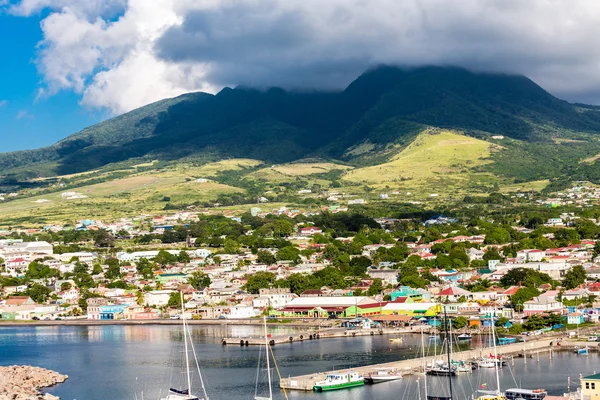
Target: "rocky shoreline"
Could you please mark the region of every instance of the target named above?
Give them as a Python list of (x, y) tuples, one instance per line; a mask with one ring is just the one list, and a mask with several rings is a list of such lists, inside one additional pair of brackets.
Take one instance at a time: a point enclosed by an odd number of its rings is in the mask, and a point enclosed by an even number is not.
[(40, 391), (41, 389), (55, 385), (63, 382), (69, 377), (53, 371), (42, 368), (30, 366), (8, 366), (6, 367), (0, 367), (0, 400), (60, 400), (59, 398), (50, 394), (41, 395)]

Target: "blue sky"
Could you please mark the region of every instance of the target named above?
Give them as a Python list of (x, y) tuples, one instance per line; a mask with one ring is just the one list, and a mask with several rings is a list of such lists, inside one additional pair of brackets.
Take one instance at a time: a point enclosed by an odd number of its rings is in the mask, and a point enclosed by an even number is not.
[(43, 15), (37, 15), (25, 18), (0, 14), (0, 54), (2, 54), (0, 65), (0, 141), (0, 152), (36, 148), (51, 144), (100, 120), (103, 114), (84, 108), (78, 105), (79, 97), (72, 92), (61, 92), (52, 97), (36, 99), (40, 78), (34, 62), (37, 43), (43, 38), (39, 23)]

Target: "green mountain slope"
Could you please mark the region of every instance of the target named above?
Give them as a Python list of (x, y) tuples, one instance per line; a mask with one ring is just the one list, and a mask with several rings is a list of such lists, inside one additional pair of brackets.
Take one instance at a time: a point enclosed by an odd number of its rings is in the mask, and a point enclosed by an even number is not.
[[(225, 89), (216, 95), (193, 93), (155, 103), (88, 128), (44, 149), (0, 154), (0, 162), (5, 182), (26, 178), (69, 174), (93, 170), (108, 164), (144, 159), (173, 160), (184, 158), (206, 161), (244, 157), (275, 163), (289, 162), (306, 157), (336, 158), (361, 167), (389, 161), (421, 132), (429, 127), (448, 129), (489, 141), (492, 135), (506, 136), (505, 151), (490, 156), (498, 162), (479, 167), (520, 180), (525, 171), (530, 179), (545, 179), (558, 172), (565, 175), (595, 174), (593, 162), (580, 167), (579, 161), (600, 154), (596, 136), (600, 129), (600, 108), (570, 104), (552, 96), (526, 77), (509, 75), (473, 73), (459, 68), (426, 67), (413, 69), (382, 67), (365, 72), (341, 92), (289, 92), (275, 88), (263, 91), (246, 88)], [(535, 165), (541, 154), (552, 146), (559, 152), (551, 159), (569, 166), (559, 168)], [(535, 149), (529, 161), (508, 170), (503, 165), (517, 154), (528, 161), (530, 149)], [(567, 148), (568, 160), (561, 156), (561, 146)], [(562, 138), (582, 141), (557, 143)]]

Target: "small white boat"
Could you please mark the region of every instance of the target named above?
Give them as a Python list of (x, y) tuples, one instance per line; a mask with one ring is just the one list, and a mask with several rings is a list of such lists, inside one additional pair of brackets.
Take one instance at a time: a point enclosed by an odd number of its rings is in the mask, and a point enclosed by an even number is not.
[(495, 368), (496, 364), (496, 363), (491, 360), (487, 359), (482, 359), (477, 362), (477, 366), (480, 368)]
[(366, 376), (364, 377), (365, 383), (373, 384), (392, 381), (402, 379), (401, 373), (394, 368), (378, 368), (371, 372)]
[(401, 338), (390, 338), (389, 341), (390, 343), (394, 343), (399, 344), (403, 343), (403, 339)]
[(467, 333), (463, 333), (465, 334), (458, 335), (457, 338), (459, 340), (470, 340), (472, 339), (472, 335)]

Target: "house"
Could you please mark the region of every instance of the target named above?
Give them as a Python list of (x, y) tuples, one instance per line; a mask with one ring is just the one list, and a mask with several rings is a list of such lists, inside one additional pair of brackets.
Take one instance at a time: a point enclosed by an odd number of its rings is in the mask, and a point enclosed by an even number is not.
[(5, 307), (17, 307), (35, 305), (35, 302), (28, 296), (11, 296), (6, 299)]
[(137, 305), (131, 305), (124, 309), (124, 318), (130, 320), (142, 320), (157, 319), (159, 316), (158, 310), (150, 309)]
[(263, 308), (270, 307), (274, 309), (279, 309), (284, 307), (295, 298), (298, 297), (294, 294), (292, 294), (289, 288), (276, 288), (272, 289), (259, 289), (259, 297), (252, 301), (252, 305), (256, 308)]
[(95, 298), (87, 298), (87, 316), (89, 320), (100, 320), (100, 306), (107, 305), (109, 301), (105, 298), (101, 297)]
[(580, 390), (581, 392), (581, 396), (578, 395), (577, 397), (585, 400), (596, 400), (600, 398), (600, 374), (596, 374), (580, 378), (581, 382), (581, 386)]
[(465, 300), (469, 300), (473, 299), (473, 294), (467, 290), (457, 287), (452, 286), (443, 290), (435, 295), (436, 299), (439, 301), (458, 302), (462, 297)]
[(11, 276), (15, 277), (24, 275), (26, 272), (30, 262), (22, 258), (14, 258), (16, 259), (6, 260), (5, 265), (7, 271)]
[(517, 258), (521, 258), (526, 260), (528, 262), (539, 262), (543, 260), (546, 256), (546, 252), (542, 250), (536, 249), (531, 249), (527, 250), (522, 250), (518, 252), (517, 253)]
[(472, 247), (467, 250), (467, 254), (469, 257), (470, 261), (477, 260), (483, 260), (484, 251)]
[(325, 296), (325, 294), (322, 290), (318, 289), (308, 289), (310, 290), (306, 290), (300, 294), (300, 297), (320, 297)]
[(167, 306), (170, 296), (173, 291), (169, 290), (156, 290), (154, 291), (150, 291), (144, 294), (144, 304), (151, 306)]
[(589, 293), (586, 289), (580, 289), (575, 289), (567, 291), (565, 291), (562, 295), (562, 300), (573, 300), (585, 298), (587, 297)]
[(317, 227), (313, 226), (309, 227), (305, 227), (300, 229), (299, 231), (299, 235), (302, 236), (312, 236), (316, 234), (321, 234), (323, 233), (321, 229)]
[(567, 323), (571, 325), (578, 325), (584, 322), (584, 317), (583, 313), (579, 312), (574, 312), (567, 315)]
[(527, 301), (523, 304), (523, 312), (525, 317), (536, 314), (551, 313), (560, 313), (563, 307), (562, 303), (556, 300), (552, 297), (545, 294), (543, 294), (537, 297), (536, 297), (531, 300)]
[(371, 278), (375, 279), (380, 278), (384, 286), (388, 284), (394, 285), (398, 285), (398, 270), (388, 269), (382, 268), (384, 269), (369, 269), (366, 274)]

